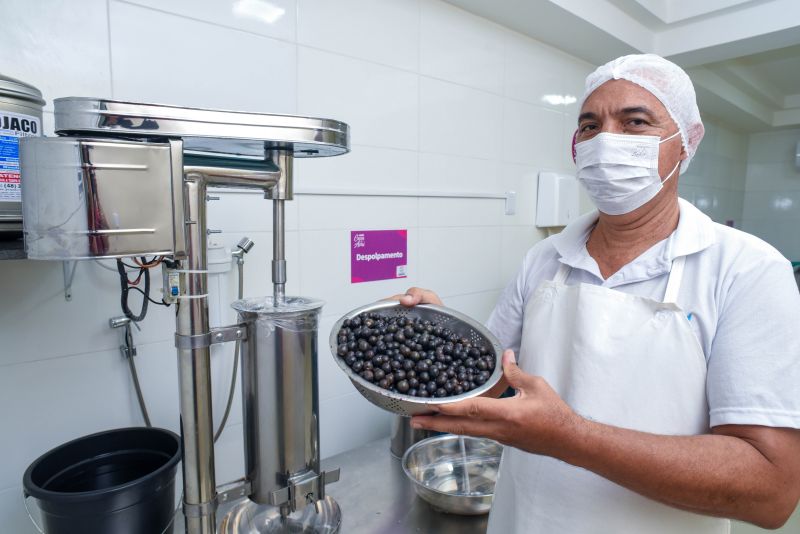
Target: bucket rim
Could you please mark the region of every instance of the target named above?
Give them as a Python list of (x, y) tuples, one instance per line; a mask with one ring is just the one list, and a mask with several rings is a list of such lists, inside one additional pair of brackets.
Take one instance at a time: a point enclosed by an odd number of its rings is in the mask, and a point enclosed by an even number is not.
[[(32, 497), (45, 502), (55, 497), (60, 503), (69, 502), (88, 501), (94, 498), (106, 497), (110, 495), (122, 492), (136, 484), (140, 484), (158, 477), (168, 471), (176, 469), (177, 465), (182, 459), (182, 441), (179, 435), (167, 429), (155, 427), (126, 427), (106, 430), (78, 437), (55, 447), (43, 453), (30, 464), (23, 475), (23, 491), (25, 498)], [(79, 492), (63, 492), (48, 490), (41, 487), (32, 480), (33, 472), (47, 457), (78, 442), (105, 435), (127, 432), (131, 431), (141, 431), (160, 434), (176, 440), (177, 450), (162, 466), (146, 475), (111, 488)]]

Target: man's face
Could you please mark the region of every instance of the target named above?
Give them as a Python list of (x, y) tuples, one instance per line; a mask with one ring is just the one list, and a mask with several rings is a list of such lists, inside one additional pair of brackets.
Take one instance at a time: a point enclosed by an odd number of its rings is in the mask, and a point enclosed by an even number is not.
[[(651, 93), (638, 85), (626, 80), (609, 80), (598, 87), (584, 102), (579, 118), (576, 142), (587, 141), (602, 132), (620, 134), (643, 135), (657, 136), (664, 139), (677, 132), (678, 128), (661, 102)], [(679, 160), (684, 160), (687, 156), (682, 147), (680, 135), (661, 144), (659, 151), (659, 175), (664, 179), (671, 172)]]

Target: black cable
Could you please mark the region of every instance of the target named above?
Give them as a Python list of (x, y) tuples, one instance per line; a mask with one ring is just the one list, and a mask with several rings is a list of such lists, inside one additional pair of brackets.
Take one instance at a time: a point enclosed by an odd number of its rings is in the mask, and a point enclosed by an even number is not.
[(130, 287), (125, 266), (122, 261), (117, 259), (117, 268), (120, 276), (121, 290), (121, 307), (124, 315), (134, 322), (140, 322), (146, 317), (148, 305), (150, 300), (149, 296), (150, 290), (150, 277), (149, 270), (145, 268), (140, 268), (139, 276), (144, 275), (144, 289), (143, 294), (146, 298), (143, 299), (141, 309), (139, 315), (134, 315), (131, 311), (128, 305), (128, 296)]
[(140, 288), (136, 287), (129, 287), (130, 290), (133, 290), (138, 292), (145, 296), (149, 302), (158, 305), (168, 307), (172, 305), (163, 301), (159, 302), (154, 300), (143, 292)]

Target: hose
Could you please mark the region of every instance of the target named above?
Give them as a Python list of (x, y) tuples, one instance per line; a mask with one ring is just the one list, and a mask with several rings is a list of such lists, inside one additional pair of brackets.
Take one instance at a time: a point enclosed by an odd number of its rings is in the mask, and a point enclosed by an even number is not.
[[(235, 390), (239, 362), (241, 351), (241, 340), (235, 341), (235, 350), (234, 363), (228, 397), (226, 407), (222, 419), (218, 428), (214, 435), (214, 443), (216, 443), (223, 431), (229, 417), (232, 406)], [(238, 267), (238, 299), (242, 299), (244, 286), (243, 281), (243, 259), (240, 258), (237, 263)]]
[(151, 428), (152, 426), (148, 411), (146, 407), (138, 377), (133, 355), (128, 357), (129, 365), (133, 381), (141, 412), (147, 428)]
[(139, 405), (146, 427), (151, 428), (152, 426), (148, 411), (144, 399), (134, 359), (134, 347), (129, 322), (125, 330), (125, 349), (131, 375), (133, 382)]

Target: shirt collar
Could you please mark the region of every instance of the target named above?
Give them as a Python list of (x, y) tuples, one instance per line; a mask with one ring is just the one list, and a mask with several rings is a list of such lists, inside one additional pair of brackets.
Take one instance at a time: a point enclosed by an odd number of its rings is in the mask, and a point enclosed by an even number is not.
[[(639, 258), (647, 258), (650, 263), (648, 273), (655, 273), (663, 269), (655, 269), (656, 265), (669, 271), (672, 260), (677, 257), (690, 255), (710, 247), (715, 241), (714, 223), (710, 218), (688, 201), (679, 198), (680, 218), (676, 230), (666, 239), (655, 245)], [(572, 267), (592, 271), (596, 271), (596, 263), (588, 254), (585, 246), (591, 231), (597, 222), (599, 215), (596, 209), (576, 219), (568, 225), (558, 234), (552, 237), (552, 244), (560, 256), (560, 261)], [(658, 253), (653, 254), (654, 249), (658, 249)]]

